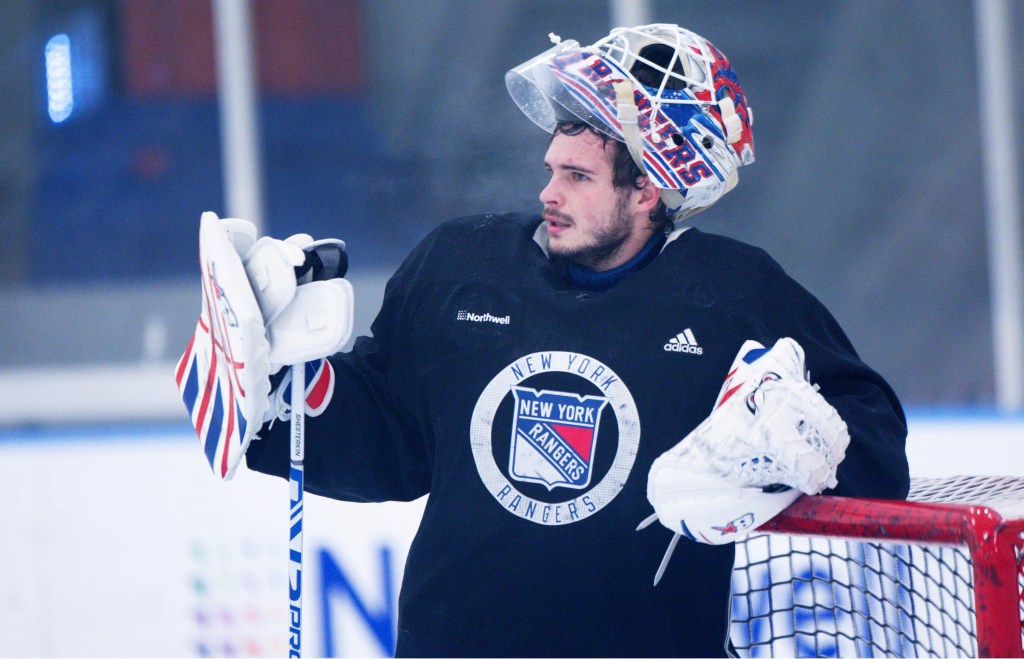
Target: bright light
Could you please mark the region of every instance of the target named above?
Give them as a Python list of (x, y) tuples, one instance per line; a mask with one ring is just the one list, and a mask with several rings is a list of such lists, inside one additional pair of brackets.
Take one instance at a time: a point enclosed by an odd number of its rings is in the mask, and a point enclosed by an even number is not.
[(74, 102), (72, 84), (70, 40), (67, 34), (59, 34), (52, 37), (47, 43), (45, 49), (45, 62), (47, 86), (48, 112), (51, 119), (54, 123), (59, 123), (67, 119), (71, 114)]

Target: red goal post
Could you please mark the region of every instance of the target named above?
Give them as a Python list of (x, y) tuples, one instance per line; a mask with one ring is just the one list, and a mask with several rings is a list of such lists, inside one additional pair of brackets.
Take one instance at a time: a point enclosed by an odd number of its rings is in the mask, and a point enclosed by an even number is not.
[(734, 572), (731, 640), (739, 656), (953, 656), (1024, 657), (1024, 478), (964, 476), (940, 479), (913, 479), (908, 502), (821, 496), (802, 498), (738, 545)]

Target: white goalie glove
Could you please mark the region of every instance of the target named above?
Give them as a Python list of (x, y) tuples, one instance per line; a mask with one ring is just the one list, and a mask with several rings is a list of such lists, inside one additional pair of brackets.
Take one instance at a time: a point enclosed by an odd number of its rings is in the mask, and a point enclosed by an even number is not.
[(640, 528), (656, 519), (675, 533), (707, 544), (724, 544), (738, 540), (782, 511), (803, 493), (814, 494), (837, 485), (836, 473), (850, 440), (846, 426), (839, 415), (808, 381), (802, 348), (791, 338), (780, 339), (770, 350), (755, 341), (744, 342), (732, 366), (710, 416), (678, 444), (654, 461), (648, 477), (648, 498), (656, 512)]
[(262, 423), (277, 415), (280, 396), (271, 396), (270, 375), (286, 365), (313, 361), (314, 371), (321, 374), (309, 381), (306, 394), (317, 398), (314, 408), (322, 410), (329, 400), (333, 374), (328, 363), (315, 361), (338, 351), (351, 336), (354, 301), (352, 285), (341, 277), (347, 266), (343, 242), (336, 240), (314, 241), (305, 233), (282, 241), (266, 237), (257, 240), (255, 225), (242, 219), (220, 219), (209, 211), (202, 216), (200, 226), (200, 262), (203, 296), (202, 311), (194, 334), (176, 369), (176, 383), (213, 473), (223, 480), (231, 479)]
[(846, 426), (838, 414), (808, 381), (802, 348), (791, 338), (782, 338), (769, 351), (756, 341), (745, 341), (726, 379), (711, 415), (684, 440), (660, 458), (662, 468), (684, 454), (697, 450), (713, 472), (742, 487), (764, 487), (782, 484), (812, 495), (837, 485), (836, 469), (849, 442)]

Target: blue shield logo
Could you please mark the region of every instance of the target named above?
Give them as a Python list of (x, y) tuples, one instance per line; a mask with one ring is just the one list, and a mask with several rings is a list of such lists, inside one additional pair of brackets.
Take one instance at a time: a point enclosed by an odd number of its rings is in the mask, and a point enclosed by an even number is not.
[(559, 486), (574, 489), (584, 489), (590, 485), (601, 414), (609, 399), (599, 396), (581, 396), (571, 393), (535, 390), (530, 388), (514, 386), (512, 390), (515, 404), (512, 433), (509, 470), (510, 475), (517, 480), (544, 484), (549, 491)]

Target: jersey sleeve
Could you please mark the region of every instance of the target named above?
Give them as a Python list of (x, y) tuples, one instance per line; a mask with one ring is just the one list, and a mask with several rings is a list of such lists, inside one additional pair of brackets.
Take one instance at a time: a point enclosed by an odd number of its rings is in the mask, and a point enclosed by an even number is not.
[(781, 327), (772, 333), (795, 338), (806, 351), (806, 367), (810, 372), (811, 381), (820, 387), (820, 392), (846, 422), (851, 440), (837, 474), (838, 486), (825, 494), (873, 498), (905, 499), (908, 493), (910, 480), (906, 449), (907, 424), (902, 406), (895, 392), (883, 377), (861, 360), (850, 341), (833, 316), (816, 298), (790, 279), (789, 291), (781, 297), (783, 309)]
[[(403, 389), (393, 381), (391, 363), (399, 319), (420, 252), (416, 249), (388, 282), (381, 310), (372, 324), (371, 337), (359, 336), (350, 352), (338, 354), (327, 358), (335, 374), (334, 392), (330, 402), (321, 415), (306, 418), (305, 437), (304, 486), (307, 492), (343, 500), (358, 501), (409, 501), (429, 492), (431, 455), (415, 420), (399, 399)], [(258, 439), (252, 442), (246, 456), (249, 469), (288, 478), (290, 423), (276, 420), (264, 427)]]

